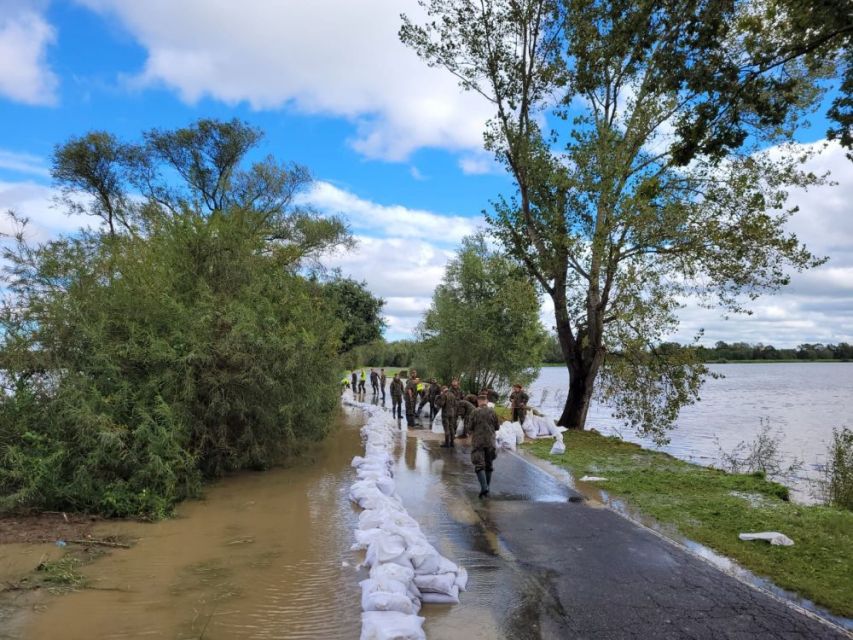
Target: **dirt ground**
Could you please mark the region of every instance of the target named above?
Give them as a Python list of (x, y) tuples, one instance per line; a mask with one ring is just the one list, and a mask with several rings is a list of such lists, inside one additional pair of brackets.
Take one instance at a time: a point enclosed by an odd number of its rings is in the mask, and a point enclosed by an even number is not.
[(83, 539), (90, 534), (93, 527), (100, 519), (91, 515), (54, 512), (45, 512), (31, 515), (0, 515), (0, 544), (25, 543), (52, 543), (58, 540)]

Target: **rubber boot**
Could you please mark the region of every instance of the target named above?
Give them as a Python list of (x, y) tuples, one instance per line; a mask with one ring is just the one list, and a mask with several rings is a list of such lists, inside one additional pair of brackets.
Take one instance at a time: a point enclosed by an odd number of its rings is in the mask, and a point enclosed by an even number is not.
[(447, 434), (445, 434), (443, 444), (440, 445), (441, 448), (447, 448), (449, 447), (448, 440), (449, 439)]
[(481, 487), (481, 490), (478, 497), (482, 499), (489, 494), (488, 482), (486, 476), (486, 472), (483, 470), (477, 470), (476, 473), (478, 479)]
[(488, 492), (490, 489), (491, 480), (492, 476), (492, 471), (488, 469), (485, 473), (487, 489)]

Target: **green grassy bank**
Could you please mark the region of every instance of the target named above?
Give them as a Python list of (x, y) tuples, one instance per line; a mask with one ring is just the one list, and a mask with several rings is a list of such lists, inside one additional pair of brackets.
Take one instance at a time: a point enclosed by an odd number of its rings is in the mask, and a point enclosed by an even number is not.
[[(822, 506), (804, 506), (787, 502), (788, 488), (757, 475), (738, 475), (685, 462), (663, 453), (646, 450), (637, 445), (591, 432), (565, 432), (566, 454), (550, 456), (551, 440), (536, 441), (524, 445), (525, 450), (572, 472), (575, 476), (594, 475), (606, 477), (608, 481), (595, 484), (614, 496), (618, 496), (642, 513), (673, 527), (681, 534), (733, 559), (756, 574), (767, 578), (780, 587), (798, 593), (838, 615), (853, 618), (853, 512)], [(762, 541), (746, 542), (738, 540), (739, 532), (779, 531), (796, 541), (793, 547), (772, 546)]]

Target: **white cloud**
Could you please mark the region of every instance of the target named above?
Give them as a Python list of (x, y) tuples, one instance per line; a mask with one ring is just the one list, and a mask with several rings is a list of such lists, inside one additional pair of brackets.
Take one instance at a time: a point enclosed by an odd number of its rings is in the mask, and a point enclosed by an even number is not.
[(459, 159), (459, 167), (466, 175), (480, 175), (493, 173), (497, 173), (501, 170), (492, 157), (483, 151), (466, 154)]
[(47, 64), (47, 48), (56, 41), (56, 30), (47, 23), (37, 10), (37, 3), (5, 0), (0, 9), (0, 96), (14, 101), (32, 105), (54, 105), (57, 100), (56, 92), (59, 80)]
[(302, 112), (346, 117), (357, 124), (357, 134), (351, 145), (366, 157), (401, 160), (420, 147), (440, 147), (458, 151), (480, 148), (484, 123), (491, 111), (483, 98), (460, 90), (451, 74), (428, 67), (397, 40), (401, 14), (422, 15), (416, 0), (322, 0), (278, 2), (267, 0), (183, 0), (177, 3), (172, 0), (76, 0), (92, 10), (114, 16), (147, 50), (148, 56), (143, 69), (133, 79), (138, 86), (162, 85), (176, 91), (184, 101), (194, 103), (206, 95), (232, 105), (245, 101), (258, 110), (290, 106)]
[(54, 199), (58, 194), (57, 190), (31, 181), (17, 182), (8, 182), (0, 181), (0, 229), (0, 233), (9, 233), (15, 231), (6, 215), (6, 211), (13, 211), (20, 217), (29, 218), (26, 235), (28, 239), (41, 242), (65, 233), (72, 233), (80, 228), (91, 224), (93, 218), (78, 214), (70, 216), (54, 204)]
[(9, 171), (46, 177), (49, 176), (49, 171), (41, 157), (26, 153), (21, 153), (0, 149), (0, 168)]
[(324, 212), (345, 214), (355, 231), (371, 231), (373, 235), (379, 234), (390, 236), (409, 238), (422, 238), (437, 243), (456, 244), (465, 236), (474, 233), (481, 222), (479, 218), (468, 218), (461, 216), (442, 215), (425, 210), (411, 209), (398, 205), (382, 205), (366, 200), (326, 182), (321, 181), (314, 184), (310, 192), (302, 196), (301, 201), (311, 205)]
[[(828, 170), (835, 185), (816, 188), (809, 191), (791, 190), (789, 205), (797, 205), (800, 209), (788, 223), (788, 229), (796, 234), (815, 255), (828, 257), (829, 261), (823, 266), (801, 273), (792, 273), (791, 284), (775, 294), (764, 296), (750, 306), (754, 313), (749, 316), (733, 316), (726, 320), (718, 312), (702, 309), (693, 301), (681, 312), (682, 326), (675, 338), (681, 341), (689, 341), (699, 328), (705, 328), (705, 344), (712, 344), (718, 340), (756, 342), (788, 347), (805, 342), (853, 342), (853, 218), (850, 214), (853, 200), (853, 166), (838, 144), (830, 144), (823, 153), (807, 163), (806, 167), (819, 175)], [(823, 142), (806, 146), (819, 147)]]

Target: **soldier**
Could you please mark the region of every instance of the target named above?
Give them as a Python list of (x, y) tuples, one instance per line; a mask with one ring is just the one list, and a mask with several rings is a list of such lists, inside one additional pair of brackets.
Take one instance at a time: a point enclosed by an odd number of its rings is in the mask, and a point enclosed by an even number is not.
[(436, 401), (441, 390), (435, 378), (431, 378), (428, 396), (430, 411), (430, 424), (434, 420), (437, 413), (436, 406)]
[(366, 393), (366, 372), (362, 368), (359, 383), (359, 393), (363, 394)]
[(465, 426), (463, 433), (464, 434), (458, 437), (467, 438), (467, 424), (476, 408), (478, 401), (478, 396), (469, 393), (465, 398), (457, 402), (457, 420), (462, 419)]
[[(417, 418), (420, 419), (423, 407), (430, 403), (430, 391), (431, 387), (430, 383), (423, 382), (418, 384), (419, 390), (420, 402), (416, 411)], [(432, 407), (430, 407), (430, 422), (432, 419)]]
[[(406, 414), (407, 426), (411, 428), (415, 426), (415, 409), (417, 397), (417, 384), (418, 380), (416, 376), (410, 376), (407, 380), (404, 391), (404, 399), (406, 407)], [(416, 370), (412, 370), (411, 373), (416, 374)]]
[(461, 400), (464, 395), (460, 387), (460, 383), (458, 378), (453, 378), (451, 382), (451, 386), (449, 391), (454, 394), (457, 400)]
[(386, 380), (387, 380), (384, 368), (380, 368), (379, 383), (381, 391), (382, 400), (383, 406), (386, 400)]
[(356, 370), (352, 370), (351, 377), (351, 386), (354, 397), (358, 392), (357, 383), (358, 385), (358, 378)]
[(495, 432), (500, 428), (498, 418), (494, 410), (487, 406), (488, 400), (487, 395), (479, 395), (478, 400), (478, 407), (472, 414), (466, 425), (466, 432), (471, 436), (471, 458), (481, 489), (479, 495), (481, 499), (488, 496), (493, 469), (493, 462), (496, 457), (496, 441)]
[(512, 422), (518, 422), (523, 424), (526, 416), (527, 408), (527, 402), (529, 401), (529, 397), (520, 384), (515, 384), (513, 387), (513, 391), (510, 395), (510, 399), (512, 410)]
[(390, 386), (390, 393), (392, 401), (392, 416), (396, 417), (399, 421), (402, 417), (402, 402), (404, 391), (403, 385), (398, 372), (393, 377)]
[(377, 373), (374, 368), (371, 368), (370, 373), (370, 379), (373, 395), (374, 396), (378, 395), (379, 377)]
[(442, 424), (444, 432), (445, 440), (441, 447), (443, 448), (454, 447), (454, 443), (457, 415), (456, 416), (457, 397), (452, 390), (444, 386), (436, 402), (437, 407), (441, 410), (442, 416)]

